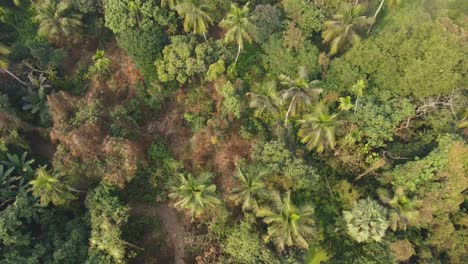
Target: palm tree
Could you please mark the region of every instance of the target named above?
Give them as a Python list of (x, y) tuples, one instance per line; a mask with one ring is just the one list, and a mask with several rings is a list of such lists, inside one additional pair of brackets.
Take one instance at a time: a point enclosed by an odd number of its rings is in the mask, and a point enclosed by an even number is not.
[(277, 248), (281, 251), (284, 250), (285, 246), (296, 246), (307, 249), (309, 245), (306, 241), (305, 236), (315, 234), (314, 223), (312, 217), (314, 210), (312, 206), (307, 204), (300, 207), (295, 206), (291, 200), (291, 196), (290, 192), (286, 192), (282, 198), (278, 192), (274, 192), (272, 196), (272, 202), (271, 207), (261, 207), (257, 212), (257, 217), (263, 217), (263, 221), (268, 225), (268, 234), (266, 237), (266, 241), (272, 239)]
[(265, 185), (262, 180), (262, 178), (266, 173), (265, 171), (261, 171), (256, 168), (252, 168), (251, 170), (246, 173), (239, 169), (235, 175), (237, 182), (237, 187), (233, 188), (231, 192), (230, 199), (233, 200), (236, 205), (242, 204), (242, 211), (253, 210), (257, 210), (258, 208), (257, 197), (263, 195), (265, 190)]
[(82, 15), (73, 11), (72, 8), (72, 4), (68, 1), (46, 0), (36, 5), (36, 8), (38, 13), (35, 18), (39, 23), (38, 35), (45, 37), (52, 41), (57, 41), (63, 38), (70, 38), (82, 25), (81, 19)]
[(75, 198), (71, 191), (77, 191), (62, 182), (61, 179), (64, 176), (60, 174), (52, 174), (47, 171), (45, 167), (41, 167), (36, 170), (36, 178), (30, 182), (32, 193), (35, 197), (40, 198), (40, 204), (45, 207), (51, 203), (56, 206), (65, 204), (69, 201)]
[(356, 5), (354, 6), (348, 6), (333, 16), (333, 20), (327, 21), (324, 24), (324, 30), (322, 34), (323, 42), (326, 43), (330, 43), (330, 54), (334, 55), (343, 47), (347, 44), (353, 45), (360, 41), (360, 37), (356, 31), (370, 24), (370, 21), (367, 17), (358, 15), (361, 13), (362, 5)]
[(306, 147), (310, 150), (316, 148), (317, 152), (322, 152), (326, 146), (327, 146), (333, 149), (336, 143), (335, 135), (341, 123), (338, 119), (338, 114), (329, 114), (328, 108), (322, 103), (320, 103), (311, 114), (304, 115), (304, 119), (298, 121), (301, 125), (297, 135), (301, 138), (301, 142), (307, 144)]
[(222, 28), (227, 30), (224, 38), (225, 42), (230, 43), (235, 43), (238, 45), (238, 49), (234, 64), (235, 65), (237, 63), (241, 50), (244, 46), (244, 40), (250, 43), (255, 30), (255, 26), (251, 22), (248, 15), (249, 11), (248, 4), (240, 8), (234, 4), (231, 4), (231, 9), (227, 15), (227, 17), (220, 22), (219, 25)]
[(206, 172), (201, 174), (199, 178), (195, 178), (190, 174), (186, 175), (180, 174), (180, 178), (181, 184), (178, 186), (172, 187), (172, 193), (169, 194), (169, 197), (177, 201), (173, 207), (189, 210), (193, 218), (194, 216), (198, 216), (203, 213), (205, 209), (220, 204), (220, 200), (215, 197), (216, 186), (211, 183), (211, 178), (214, 176), (210, 173)]
[(255, 115), (259, 116), (266, 110), (271, 113), (275, 116), (277, 116), (279, 112), (278, 105), (278, 98), (276, 89), (277, 89), (275, 81), (268, 81), (258, 86), (258, 93), (251, 92), (246, 94), (250, 98), (249, 108), (256, 108)]
[(180, 16), (184, 17), (184, 30), (187, 32), (193, 31), (191, 32), (198, 34), (202, 34), (206, 41), (206, 34), (208, 25), (213, 23), (212, 19), (208, 13), (208, 12), (212, 11), (212, 7), (210, 1), (204, 0), (183, 0), (183, 2), (175, 6), (175, 10), (177, 11)]
[(167, 6), (171, 9), (172, 9), (179, 4), (179, 1), (177, 0), (161, 0), (161, 4), (160, 2), (161, 7), (165, 7)]
[(412, 200), (407, 197), (404, 192), (403, 188), (397, 187), (392, 197), (390, 193), (387, 189), (378, 189), (377, 193), (380, 199), (383, 203), (388, 204), (391, 208), (389, 214), (390, 226), (393, 231), (397, 229), (406, 230), (407, 226), (416, 224), (418, 221), (419, 213), (419, 209), (422, 205), (422, 200)]
[(311, 105), (313, 99), (317, 97), (323, 90), (319, 88), (312, 88), (316, 83), (316, 81), (309, 82), (306, 80), (307, 76), (305, 68), (301, 67), (299, 71), (299, 77), (295, 79), (291, 79), (289, 76), (283, 75), (279, 75), (280, 84), (290, 89), (280, 91), (280, 95), (283, 100), (291, 99), (285, 118), (285, 126), (287, 125), (288, 117), (296, 115), (301, 105)]
[(387, 213), (386, 209), (371, 198), (362, 199), (354, 203), (353, 208), (349, 211), (344, 211), (344, 219), (346, 223), (348, 234), (358, 242), (366, 242), (372, 240), (379, 242), (385, 234), (386, 229), (388, 228)]

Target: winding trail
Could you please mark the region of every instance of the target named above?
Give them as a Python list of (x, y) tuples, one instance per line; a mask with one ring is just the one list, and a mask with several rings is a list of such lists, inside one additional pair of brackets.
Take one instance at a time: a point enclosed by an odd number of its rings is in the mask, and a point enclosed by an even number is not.
[(163, 225), (166, 232), (166, 242), (168, 246), (172, 249), (172, 253), (175, 264), (185, 264), (185, 239), (188, 235), (185, 230), (183, 224), (178, 217), (177, 212), (174, 208), (170, 207), (166, 204), (158, 207), (148, 204), (132, 204), (131, 207), (131, 214), (138, 216), (158, 217), (161, 221)]

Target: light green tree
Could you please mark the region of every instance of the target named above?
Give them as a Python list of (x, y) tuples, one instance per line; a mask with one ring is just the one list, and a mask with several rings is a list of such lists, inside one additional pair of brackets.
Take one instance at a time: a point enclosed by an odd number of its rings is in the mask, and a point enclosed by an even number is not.
[(112, 75), (110, 71), (109, 66), (111, 62), (110, 59), (105, 56), (105, 51), (103, 50), (97, 50), (95, 54), (92, 58), (94, 64), (90, 66), (88, 72), (88, 77), (90, 77), (101, 74), (107, 71), (109, 75)]
[(348, 234), (358, 242), (369, 242), (373, 240), (379, 242), (384, 236), (389, 224), (387, 220), (387, 210), (371, 198), (367, 198), (355, 202), (351, 210), (343, 212)]
[(268, 234), (265, 239), (268, 241), (272, 240), (275, 245), (280, 251), (284, 250), (286, 246), (296, 246), (307, 249), (309, 245), (306, 240), (307, 236), (315, 234), (314, 223), (312, 216), (314, 214), (314, 210), (312, 206), (308, 204), (299, 207), (293, 204), (291, 200), (291, 193), (287, 192), (281, 197), (278, 192), (274, 192), (271, 197), (271, 206), (261, 206), (257, 212), (257, 217), (263, 217), (263, 221), (268, 225)]
[(30, 182), (32, 193), (35, 197), (39, 198), (40, 204), (45, 207), (51, 203), (56, 206), (65, 204), (71, 200), (75, 198), (72, 191), (77, 191), (72, 188), (63, 182), (63, 175), (59, 174), (53, 174), (47, 171), (45, 167), (41, 167), (36, 170), (36, 178)]
[(183, 25), (186, 32), (192, 32), (198, 34), (202, 34), (206, 41), (206, 33), (208, 30), (208, 25), (212, 24), (213, 21), (209, 13), (213, 10), (213, 8), (210, 1), (202, 0), (183, 0), (182, 2), (175, 6), (175, 10), (177, 11), (179, 15), (183, 17), (184, 19)]
[(219, 24), (220, 27), (227, 30), (224, 37), (225, 42), (230, 43), (235, 43), (238, 45), (238, 49), (235, 60), (234, 65), (237, 63), (240, 53), (244, 46), (244, 40), (250, 43), (255, 33), (255, 26), (251, 22), (249, 16), (249, 9), (247, 4), (241, 8), (234, 4), (232, 4), (229, 12), (226, 18), (222, 20)]
[(393, 231), (396, 231), (397, 229), (406, 230), (407, 226), (414, 225), (418, 223), (419, 219), (419, 209), (422, 205), (422, 200), (412, 200), (407, 197), (402, 187), (397, 187), (394, 192), (393, 198), (389, 190), (380, 188), (376, 191), (381, 201), (386, 204), (391, 208), (389, 211), (389, 216), (390, 226)]
[(215, 196), (216, 186), (210, 182), (214, 174), (207, 172), (201, 174), (198, 178), (196, 178), (190, 174), (179, 174), (180, 184), (181, 185), (172, 187), (172, 191), (169, 195), (170, 198), (175, 200), (174, 207), (184, 209), (190, 211), (192, 218), (195, 216), (200, 216), (207, 208), (215, 206), (221, 203), (219, 199)]
[(302, 143), (307, 143), (306, 147), (310, 150), (315, 149), (320, 153), (327, 147), (334, 148), (336, 143), (336, 139), (335, 139), (337, 131), (342, 123), (338, 118), (338, 114), (330, 114), (327, 106), (321, 103), (316, 106), (314, 111), (310, 114), (306, 114), (303, 119), (298, 121), (301, 125), (298, 132), (298, 136), (300, 137)]
[(51, 41), (58, 41), (62, 39), (67, 39), (77, 34), (76, 33), (82, 25), (81, 19), (82, 15), (76, 12), (72, 8), (72, 4), (68, 1), (48, 0), (44, 0), (35, 5), (37, 11), (36, 20), (39, 24), (38, 35), (47, 38)]
[(237, 205), (242, 204), (242, 210), (245, 211), (250, 210), (254, 210), (254, 211), (258, 209), (258, 203), (257, 198), (264, 195), (265, 189), (265, 185), (262, 180), (266, 173), (265, 171), (262, 171), (257, 168), (250, 168), (250, 170), (243, 171), (239, 168), (235, 175), (237, 182), (237, 187), (233, 188), (229, 197)]
[(324, 29), (322, 34), (323, 42), (326, 43), (330, 43), (330, 54), (334, 55), (335, 54), (346, 45), (353, 45), (359, 42), (361, 38), (360, 37), (357, 32), (357, 30), (361, 29), (370, 24), (370, 20), (366, 17), (360, 15), (362, 9), (362, 5), (357, 5), (353, 6), (347, 6), (333, 16), (333, 19), (325, 22), (324, 25)]
[(284, 75), (279, 75), (280, 84), (288, 89), (278, 92), (281, 99), (286, 101), (290, 99), (289, 106), (285, 118), (285, 125), (286, 127), (289, 116), (295, 116), (301, 106), (306, 106), (311, 105), (314, 99), (317, 99), (318, 95), (322, 92), (322, 89), (315, 87), (317, 82), (318, 81), (311, 81), (311, 82), (307, 80), (307, 74), (305, 68), (301, 67), (299, 71), (298, 78), (293, 79), (288, 76)]

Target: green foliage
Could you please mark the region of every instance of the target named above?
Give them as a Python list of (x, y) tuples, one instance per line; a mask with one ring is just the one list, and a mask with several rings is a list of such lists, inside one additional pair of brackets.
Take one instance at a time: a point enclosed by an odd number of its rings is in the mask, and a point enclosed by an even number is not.
[(281, 17), (281, 13), (279, 9), (275, 6), (270, 4), (260, 4), (255, 6), (255, 8), (252, 12), (252, 17), (251, 15), (252, 22), (255, 26), (257, 28), (256, 33), (256, 38), (259, 43), (263, 43), (273, 34), (281, 30), (282, 24)]
[(387, 210), (375, 201), (369, 198), (355, 202), (351, 210), (343, 212), (345, 222), (346, 220), (347, 231), (350, 236), (358, 242), (366, 242), (375, 241), (380, 242), (384, 236), (389, 224), (387, 220)]
[(158, 1), (152, 0), (144, 1), (146, 0), (105, 0), (104, 5), (105, 25), (117, 34), (137, 28), (143, 31), (148, 30), (157, 25), (165, 26), (172, 24), (172, 16), (166, 10), (159, 7)]
[(303, 248), (308, 248), (309, 246), (307, 239), (311, 236), (315, 234), (314, 226), (314, 222), (312, 218), (314, 211), (313, 207), (309, 204), (305, 204), (298, 208), (291, 200), (291, 193), (287, 192), (281, 197), (277, 191), (271, 194), (271, 207), (265, 206), (260, 207), (256, 213), (258, 217), (262, 217), (264, 222), (268, 225), (268, 234), (264, 240), (268, 241), (272, 240), (275, 245), (280, 251), (284, 250), (286, 246), (297, 246)]
[(268, 176), (263, 179), (268, 184), (274, 183), (285, 189), (300, 190), (302, 189), (313, 190), (318, 186), (319, 175), (315, 168), (305, 163), (303, 159), (296, 157), (288, 150), (283, 142), (277, 141), (270, 142), (259, 142), (253, 146), (252, 158), (255, 164), (260, 170), (264, 170), (268, 172)]
[(170, 39), (172, 43), (168, 45), (163, 49), (162, 56), (156, 60), (155, 64), (157, 69), (158, 79), (163, 82), (167, 82), (176, 80), (182, 85), (197, 75), (203, 75), (211, 64), (217, 61), (220, 57), (221, 48), (220, 43), (209, 41), (199, 44), (195, 37), (191, 36), (174, 36)]
[(308, 74), (308, 79), (314, 79), (318, 72), (319, 68), (317, 64), (318, 56), (318, 49), (313, 45), (308, 42), (305, 42), (302, 48), (297, 50), (291, 49), (287, 49), (284, 45), (282, 39), (275, 35), (262, 45), (265, 53), (262, 57), (262, 61), (265, 68), (272, 76), (279, 76), (280, 74), (284, 74), (288, 76), (296, 76), (299, 67), (303, 67)]
[(122, 48), (133, 58), (147, 80), (152, 81), (156, 80), (156, 71), (154, 66), (154, 62), (166, 44), (167, 38), (162, 29), (156, 25), (155, 25), (150, 28), (143, 31), (136, 28), (132, 28), (122, 32), (117, 37), (118, 45)]
[(201, 174), (197, 179), (190, 174), (187, 175), (179, 174), (180, 185), (172, 187), (172, 191), (169, 195), (170, 198), (176, 200), (174, 207), (189, 210), (193, 219), (194, 216), (200, 216), (206, 209), (220, 204), (222, 202), (215, 196), (216, 188), (215, 184), (211, 184), (212, 174), (207, 172)]
[(90, 213), (91, 225), (91, 236), (89, 240), (90, 246), (90, 257), (95, 256), (102, 261), (109, 261), (104, 263), (123, 263), (126, 256), (126, 242), (122, 240), (122, 234), (121, 227), (128, 221), (128, 207), (124, 205), (118, 196), (116, 188), (106, 184), (102, 183), (86, 196), (86, 205)]
[(31, 166), (35, 161), (34, 159), (26, 159), (28, 154), (27, 152), (23, 152), (21, 156), (16, 155), (18, 154), (13, 154), (7, 153), (7, 160), (2, 161), (2, 164), (8, 167), (8, 169), (13, 168), (15, 172), (16, 173), (20, 175), (25, 175), (25, 176), (33, 172), (33, 170)]
[(100, 50), (98, 49), (95, 54), (95, 55), (92, 56), (93, 65), (89, 66), (87, 77), (91, 78), (97, 75), (102, 75), (105, 71), (110, 72), (109, 67), (109, 66), (111, 62), (109, 58), (105, 57), (105, 52), (104, 50)]
[(306, 0), (282, 0), (281, 3), (285, 11), (287, 17), (292, 21), (296, 22), (307, 37), (314, 33), (318, 32), (322, 29), (322, 25), (324, 18), (322, 11), (316, 7), (314, 1)]
[(221, 59), (216, 62), (210, 65), (206, 73), (205, 79), (208, 81), (213, 81), (217, 79), (219, 77), (226, 71), (225, 64), (224, 60)]
[(417, 25), (399, 26), (391, 27), (381, 32), (376, 37), (363, 42), (353, 48), (342, 57), (332, 62), (328, 77), (329, 81), (341, 87), (348, 87), (359, 78), (364, 75), (370, 76), (369, 83), (372, 88), (381, 91), (390, 91), (402, 96), (412, 95), (419, 99), (444, 94), (448, 94), (461, 85), (462, 81), (462, 72), (466, 71), (463, 54), (463, 49), (455, 38), (433, 23), (426, 22)]
[(48, 172), (45, 167), (41, 167), (36, 170), (36, 178), (30, 182), (32, 193), (36, 198), (39, 198), (39, 203), (43, 206), (47, 206), (51, 203), (56, 206), (67, 204), (71, 200), (76, 199), (72, 192), (73, 189), (65, 183), (62, 174)]
[(414, 161), (410, 161), (398, 166), (387, 175), (392, 178), (392, 185), (395, 187), (402, 187), (407, 190), (411, 191), (415, 191), (421, 186), (433, 180), (436, 174), (446, 169), (449, 163), (448, 154), (449, 150), (455, 143), (454, 139), (449, 136), (444, 136), (439, 139), (439, 147), (434, 150), (425, 157), (421, 159), (418, 158)]
[(88, 13), (92, 13), (96, 12), (98, 8), (98, 4), (96, 1), (92, 0), (72, 0), (72, 2), (74, 6), (74, 8), (80, 12), (85, 14)]
[(280, 262), (275, 259), (271, 251), (266, 247), (263, 244), (254, 230), (250, 229), (245, 223), (241, 223), (233, 227), (228, 230), (226, 237), (222, 243), (222, 250), (226, 253), (227, 263), (243, 263), (247, 264), (268, 263), (275, 264)]
[(242, 110), (241, 98), (236, 93), (236, 88), (232, 83), (228, 81), (228, 82), (219, 88), (219, 91), (223, 97), (223, 101), (222, 108), (223, 115), (232, 115), (237, 118), (240, 118)]
[(371, 243), (367, 243), (359, 245), (354, 245), (343, 252), (340, 252), (340, 256), (331, 259), (326, 263), (335, 264), (394, 264), (398, 263), (394, 258), (391, 251), (386, 243), (378, 243), (375, 242)]

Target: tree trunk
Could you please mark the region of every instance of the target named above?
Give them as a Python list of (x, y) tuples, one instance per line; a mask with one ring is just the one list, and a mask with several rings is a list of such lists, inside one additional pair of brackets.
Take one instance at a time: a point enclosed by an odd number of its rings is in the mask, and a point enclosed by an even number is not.
[(386, 0), (382, 0), (378, 8), (373, 17), (373, 20), (367, 32), (367, 34), (370, 34), (372, 28), (375, 22), (378, 15), (382, 8), (385, 1)]
[(287, 124), (288, 118), (292, 108), (293, 101), (295, 100), (296, 96), (294, 96), (291, 101), (290, 105), (286, 114), (285, 121), (285, 127)]
[(241, 46), (239, 44), (237, 54), (236, 56), (234, 65), (236, 65), (237, 61), (238, 61), (238, 58), (240, 54), (241, 50)]
[(203, 36), (205, 41), (207, 40), (206, 33), (207, 32), (203, 32)]
[(8, 70), (6, 69), (0, 69), (0, 72), (2, 72), (2, 71), (6, 73), (12, 77), (21, 84), (26, 87), (28, 86), (26, 82), (23, 81), (18, 77)]
[(354, 112), (356, 113), (357, 112), (358, 102), (359, 97), (356, 97), (355, 108)]

